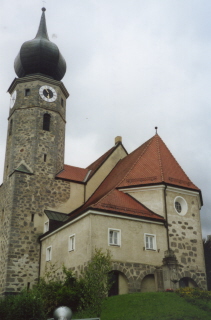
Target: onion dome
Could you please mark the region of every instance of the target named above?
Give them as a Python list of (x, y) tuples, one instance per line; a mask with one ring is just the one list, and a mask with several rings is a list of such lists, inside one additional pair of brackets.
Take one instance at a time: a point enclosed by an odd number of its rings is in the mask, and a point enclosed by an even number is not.
[(18, 77), (21, 78), (27, 75), (37, 74), (41, 74), (59, 81), (64, 77), (66, 70), (66, 63), (57, 46), (57, 45), (50, 41), (48, 36), (45, 17), (45, 13), (46, 9), (42, 7), (42, 14), (40, 23), (38, 31), (36, 36), (33, 40), (25, 41), (21, 47), (20, 51), (15, 60), (14, 65), (15, 71)]

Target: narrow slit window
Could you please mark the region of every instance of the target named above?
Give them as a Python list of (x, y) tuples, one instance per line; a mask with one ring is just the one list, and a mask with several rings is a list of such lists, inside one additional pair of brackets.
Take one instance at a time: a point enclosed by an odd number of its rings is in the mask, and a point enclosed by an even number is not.
[(12, 135), (13, 123), (13, 119), (11, 119), (10, 122), (9, 131), (9, 135)]
[(25, 89), (25, 96), (30, 96), (30, 89)]
[(34, 222), (34, 214), (31, 214), (31, 222)]
[(46, 261), (51, 261), (52, 257), (52, 247), (50, 246), (51, 247), (47, 247), (46, 250)]
[(46, 221), (44, 225), (44, 233), (48, 231), (49, 231), (49, 221)]
[(74, 251), (75, 249), (75, 235), (71, 235), (69, 238), (69, 242), (68, 249), (70, 251)]
[(46, 113), (45, 115), (44, 113), (43, 120), (43, 130), (48, 131), (50, 131), (50, 116), (51, 118), (50, 114)]
[(44, 154), (44, 162), (46, 162), (47, 158), (47, 154)]
[(61, 106), (64, 107), (64, 101), (62, 97), (61, 100)]

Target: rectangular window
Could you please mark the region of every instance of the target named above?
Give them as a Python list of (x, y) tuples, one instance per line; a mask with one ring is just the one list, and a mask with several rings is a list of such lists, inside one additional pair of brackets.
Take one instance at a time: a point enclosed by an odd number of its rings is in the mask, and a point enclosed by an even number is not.
[(49, 221), (46, 221), (44, 225), (44, 233), (48, 231), (49, 231)]
[(156, 236), (152, 234), (145, 234), (145, 250), (156, 250)]
[(51, 261), (52, 257), (52, 246), (50, 246), (46, 248), (46, 261)]
[(25, 89), (25, 96), (29, 96), (30, 94), (30, 89)]
[(108, 234), (109, 240), (108, 238), (109, 245), (120, 246), (121, 244), (121, 230), (117, 229), (110, 229), (108, 230)]
[(64, 105), (64, 101), (62, 97), (61, 99), (61, 105), (63, 108)]
[(69, 235), (68, 251), (74, 251), (75, 249), (75, 235), (71, 235), (70, 237)]

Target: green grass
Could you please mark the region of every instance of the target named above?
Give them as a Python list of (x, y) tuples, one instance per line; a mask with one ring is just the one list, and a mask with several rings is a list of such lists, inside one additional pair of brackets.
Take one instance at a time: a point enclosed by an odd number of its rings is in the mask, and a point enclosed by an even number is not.
[[(187, 302), (186, 300), (175, 293), (166, 292), (154, 293), (137, 293), (118, 296), (114, 296), (109, 298), (104, 302), (103, 309), (101, 316), (101, 320), (211, 320), (211, 312), (203, 310), (195, 305)], [(77, 320), (77, 314), (73, 317)]]

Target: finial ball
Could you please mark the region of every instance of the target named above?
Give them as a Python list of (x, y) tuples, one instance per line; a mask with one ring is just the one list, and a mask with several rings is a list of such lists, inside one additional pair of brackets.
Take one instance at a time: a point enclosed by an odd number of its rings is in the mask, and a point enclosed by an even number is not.
[(46, 8), (44, 7), (41, 9), (44, 13), (46, 10)]

